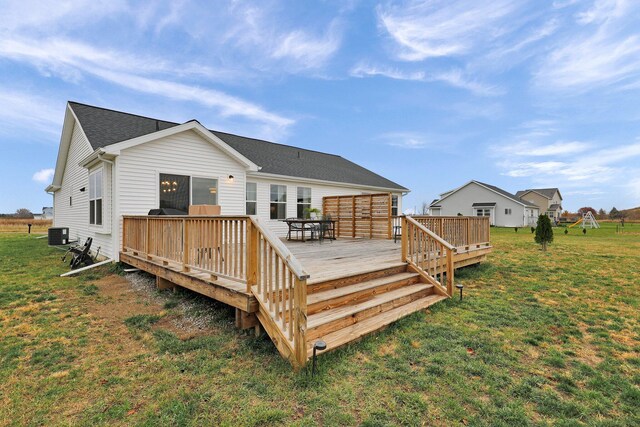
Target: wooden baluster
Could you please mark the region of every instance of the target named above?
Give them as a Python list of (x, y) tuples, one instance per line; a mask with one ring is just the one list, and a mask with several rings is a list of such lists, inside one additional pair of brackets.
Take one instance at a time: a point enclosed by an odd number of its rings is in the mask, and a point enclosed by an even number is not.
[(289, 285), (288, 289), (289, 311), (288, 323), (289, 331), (289, 340), (293, 340), (294, 336), (294, 308), (293, 310), (294, 302), (294, 278), (293, 274), (289, 270), (288, 275), (288, 281)]
[(274, 274), (275, 284), (275, 292), (274, 297), (275, 301), (275, 317), (276, 323), (280, 318), (280, 285), (279, 280), (280, 276), (279, 272), (280, 264), (280, 258), (276, 254), (275, 261), (275, 270)]
[(306, 340), (307, 318), (307, 287), (306, 280), (301, 280), (296, 277), (294, 286), (295, 314), (295, 334), (294, 343), (295, 357), (298, 368), (302, 366), (306, 363), (307, 355)]
[(188, 228), (186, 225), (186, 220), (182, 220), (183, 234), (183, 245), (182, 252), (183, 250), (182, 271), (188, 271), (189, 255), (189, 237)]
[(408, 240), (407, 242), (408, 232), (408, 223), (407, 218), (403, 216), (401, 219), (401, 261), (406, 263), (407, 259), (407, 249)]

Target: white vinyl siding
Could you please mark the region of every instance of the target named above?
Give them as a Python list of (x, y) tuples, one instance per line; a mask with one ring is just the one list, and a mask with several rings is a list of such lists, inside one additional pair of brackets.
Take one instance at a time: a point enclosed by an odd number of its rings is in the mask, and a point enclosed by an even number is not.
[[(119, 205), (118, 219), (123, 215), (147, 215), (150, 210), (159, 208), (159, 173), (167, 173), (197, 177), (217, 179), (217, 202), (221, 207), (221, 215), (245, 215), (245, 172), (244, 167), (221, 150), (190, 130), (122, 150), (117, 160), (118, 168), (118, 181)], [(234, 179), (229, 179), (230, 174)]]
[[(472, 182), (452, 193), (438, 202), (440, 206), (440, 215), (445, 216), (455, 216), (459, 213), (463, 215), (469, 215), (474, 216), (478, 215), (478, 209), (482, 210), (482, 215), (486, 214), (485, 210), (488, 206), (481, 206), (473, 207), (473, 203), (495, 203), (494, 209), (490, 209), (490, 216), (492, 225), (508, 227), (521, 227), (528, 224), (528, 218), (526, 217), (525, 206), (489, 189)], [(506, 210), (510, 210), (511, 214), (505, 214)]]
[[(54, 193), (54, 227), (69, 227), (70, 239), (83, 245), (88, 236), (93, 238), (92, 251), (96, 251), (99, 246), (101, 255), (110, 257), (113, 253), (113, 245), (111, 233), (111, 215), (112, 169), (109, 164), (99, 165), (90, 171), (79, 165), (80, 161), (89, 155), (93, 151), (80, 127), (74, 124), (69, 150), (67, 156), (60, 189)], [(102, 226), (89, 225), (89, 198), (90, 194), (89, 181), (89, 175), (99, 168), (102, 170)], [(79, 191), (84, 187), (86, 191)]]

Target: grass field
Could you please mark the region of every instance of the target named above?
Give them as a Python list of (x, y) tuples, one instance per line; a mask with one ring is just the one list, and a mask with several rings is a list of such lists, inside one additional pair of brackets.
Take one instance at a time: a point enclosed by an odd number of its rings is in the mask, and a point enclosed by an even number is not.
[(21, 219), (13, 218), (0, 218), (0, 232), (4, 233), (11, 232), (28, 233), (28, 224), (32, 224), (31, 233), (46, 233), (47, 229), (52, 226), (52, 220)]
[(457, 280), (465, 285), (463, 303), (454, 298), (406, 318), (381, 332), (320, 358), (320, 374), (312, 381), (304, 372), (294, 373), (267, 338), (258, 339), (234, 330), (232, 311), (187, 292), (159, 293), (125, 281), (114, 267), (75, 278), (57, 278), (66, 268), (59, 262), (61, 252), (26, 234), (0, 234), (0, 425), (370, 425), (475, 425), (494, 426), (565, 425), (640, 426), (640, 225), (627, 226), (624, 234), (615, 234), (615, 224), (583, 234), (574, 228), (568, 236), (560, 228), (548, 252), (540, 251), (528, 230), (492, 229), (494, 251), (482, 266), (457, 272)]

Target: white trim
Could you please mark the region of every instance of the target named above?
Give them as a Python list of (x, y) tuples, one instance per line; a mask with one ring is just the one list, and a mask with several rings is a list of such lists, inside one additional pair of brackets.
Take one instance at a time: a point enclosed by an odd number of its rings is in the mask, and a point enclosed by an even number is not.
[(62, 181), (64, 172), (68, 158), (69, 151), (73, 134), (74, 125), (78, 126), (79, 129), (82, 134), (87, 145), (92, 152), (93, 150), (75, 113), (67, 101), (65, 112), (58, 153), (54, 175), (52, 183), (44, 190), (48, 192), (51, 191), (56, 192), (62, 188)]
[(116, 143), (104, 147), (105, 152), (111, 154), (118, 155), (121, 150), (129, 148), (186, 131), (190, 130), (194, 131), (206, 140), (221, 149), (221, 150), (251, 171), (258, 171), (259, 167), (254, 163), (227, 144), (222, 140), (203, 126), (198, 121), (191, 121), (163, 130), (158, 131), (145, 135)]
[(394, 188), (376, 187), (359, 184), (332, 181), (283, 175), (273, 174), (275, 173), (253, 172), (247, 172), (247, 177), (263, 178), (279, 180), (288, 182), (322, 184), (348, 188), (353, 188), (362, 189), (374, 192), (384, 192), (399, 193), (402, 195), (408, 194), (411, 190)]

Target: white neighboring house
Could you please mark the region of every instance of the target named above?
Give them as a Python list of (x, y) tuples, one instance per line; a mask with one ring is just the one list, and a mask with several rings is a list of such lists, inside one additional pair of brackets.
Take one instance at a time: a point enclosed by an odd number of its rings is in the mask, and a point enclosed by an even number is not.
[(68, 101), (53, 182), (45, 189), (54, 196), (54, 227), (69, 227), (70, 239), (82, 242), (89, 236), (94, 240), (94, 249), (101, 247), (101, 254), (117, 260), (120, 256), (122, 215), (147, 215), (151, 209), (170, 208), (186, 211), (189, 205), (206, 204), (221, 206), (221, 215), (255, 215), (280, 236), (286, 236), (287, 227), (282, 219), (301, 216), (305, 208), (322, 208), (323, 196), (363, 194), (389, 192), (393, 194), (393, 215), (402, 212), (401, 199), (409, 190), (340, 156), (209, 130), (195, 120), (179, 124)]
[(43, 207), (42, 209), (42, 213), (40, 214), (33, 214), (34, 219), (44, 220), (48, 220), (53, 219), (53, 207)]
[(473, 180), (460, 187), (442, 194), (439, 199), (433, 201), (429, 206), (431, 215), (452, 216), (462, 215), (467, 216), (489, 216), (491, 225), (506, 227), (534, 226), (536, 224), (540, 209), (530, 202), (521, 199), (510, 193), (495, 186)]

